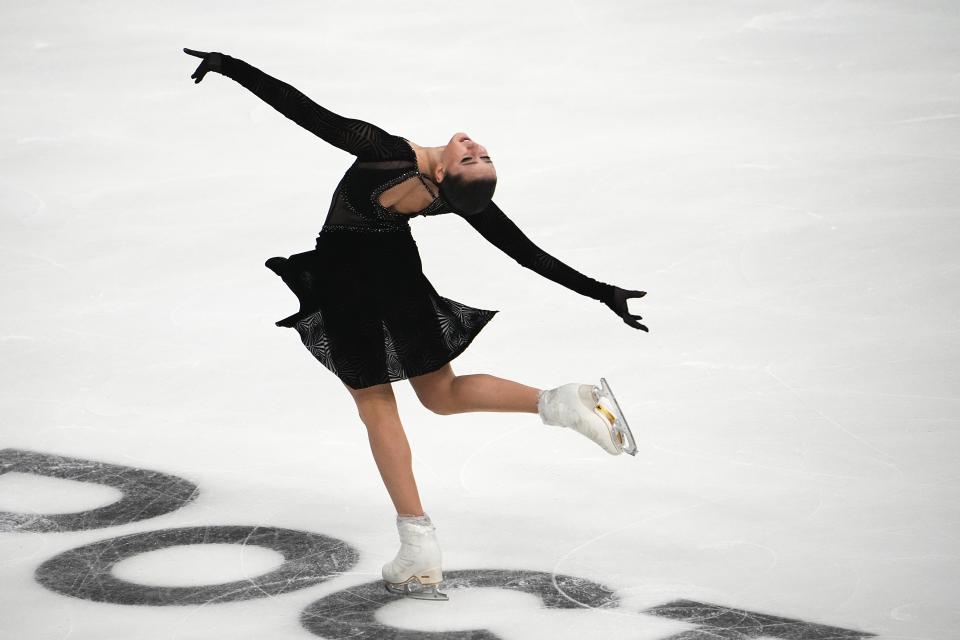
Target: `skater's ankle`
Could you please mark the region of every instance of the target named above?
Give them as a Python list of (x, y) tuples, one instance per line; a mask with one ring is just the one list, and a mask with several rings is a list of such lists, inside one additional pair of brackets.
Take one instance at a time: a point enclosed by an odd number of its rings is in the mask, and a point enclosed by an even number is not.
[(411, 523), (423, 525), (430, 525), (433, 523), (427, 514), (423, 513), (419, 515), (403, 514), (398, 513), (396, 518), (398, 523)]

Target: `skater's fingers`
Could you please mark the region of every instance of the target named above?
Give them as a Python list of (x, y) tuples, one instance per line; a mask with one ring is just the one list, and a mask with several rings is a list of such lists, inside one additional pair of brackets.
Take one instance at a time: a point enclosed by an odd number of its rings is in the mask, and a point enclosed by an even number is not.
[(207, 54), (207, 52), (198, 51), (187, 48), (183, 48), (183, 51), (188, 54), (194, 56), (204, 58)]
[(195, 83), (199, 83), (201, 81), (208, 70), (208, 66), (205, 61), (202, 61), (191, 76), (193, 78), (195, 78)]

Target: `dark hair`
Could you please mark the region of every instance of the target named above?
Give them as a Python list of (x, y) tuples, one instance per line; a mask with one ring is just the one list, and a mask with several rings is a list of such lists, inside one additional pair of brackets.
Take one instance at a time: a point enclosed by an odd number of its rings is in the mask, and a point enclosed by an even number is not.
[(440, 193), (448, 205), (457, 212), (466, 215), (472, 215), (480, 212), (487, 207), (495, 191), (497, 182), (496, 178), (483, 178), (468, 180), (461, 175), (447, 173), (439, 184)]

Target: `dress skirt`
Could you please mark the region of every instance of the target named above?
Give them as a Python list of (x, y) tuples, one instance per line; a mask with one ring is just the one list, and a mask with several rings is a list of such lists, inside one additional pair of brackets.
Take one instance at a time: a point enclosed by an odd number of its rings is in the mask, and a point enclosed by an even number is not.
[(274, 258), (266, 264), (280, 276), (300, 300), (301, 310), (276, 324), (296, 329), (304, 346), (328, 369), (354, 390), (401, 380), (437, 370), (463, 352), (481, 330), (499, 311), (474, 308), (438, 294), (423, 272), (417, 245), (408, 227), (384, 232), (366, 232), (351, 230), (325, 230), (318, 235), (316, 249), (284, 259)]

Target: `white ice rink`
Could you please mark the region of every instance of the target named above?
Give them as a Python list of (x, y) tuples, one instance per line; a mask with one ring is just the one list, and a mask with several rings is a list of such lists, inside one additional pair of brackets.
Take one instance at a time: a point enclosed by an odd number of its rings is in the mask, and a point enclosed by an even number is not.
[[(326, 2), (4, 2), (0, 12), (0, 511), (0, 637), (6, 640), (144, 640), (364, 638), (645, 639), (948, 639), (960, 630), (960, 535), (958, 437), (960, 422), (960, 10), (955, 2)], [(426, 273), (440, 294), (475, 307), (503, 310), (452, 365), (457, 374), (489, 373), (541, 388), (608, 379), (640, 443), (639, 455), (612, 457), (582, 437), (521, 413), (434, 414), (421, 406), (407, 381), (393, 384), (411, 446), (420, 492), (443, 546), (450, 602), (395, 601), (373, 586), (398, 546), (393, 514), (354, 404), (339, 380), (305, 350), (296, 332), (273, 323), (297, 310), (297, 300), (263, 260), (313, 249), (335, 185), (353, 158), (295, 125), (234, 81), (213, 73), (196, 85), (184, 47), (232, 54), (300, 89), (322, 105), (426, 145), (441, 145), (461, 129), (486, 146), (498, 167), (497, 204), (542, 248), (589, 276), (649, 295), (630, 304), (652, 331), (632, 330), (605, 307), (521, 268), (453, 214), (411, 221)]]

